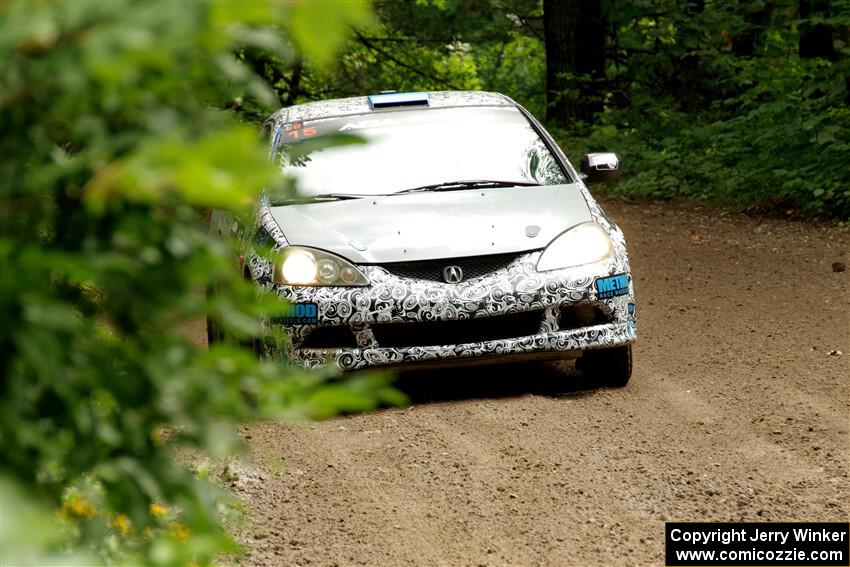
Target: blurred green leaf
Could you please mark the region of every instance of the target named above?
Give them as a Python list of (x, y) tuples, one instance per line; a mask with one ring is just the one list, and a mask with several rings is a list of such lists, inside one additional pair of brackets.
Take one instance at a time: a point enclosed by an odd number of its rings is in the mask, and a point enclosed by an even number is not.
[[(293, 55), (288, 35), (289, 17), (300, 10), (280, 2), (7, 2), (0, 5), (0, 177), (0, 345), (0, 563), (121, 564), (146, 565), (205, 564), (237, 548), (219, 521), (234, 500), (175, 460), (175, 447), (187, 446), (215, 456), (243, 449), (234, 424), (249, 419), (324, 416), (400, 401), (385, 381), (340, 380), (334, 368), (311, 373), (288, 367), (283, 360), (259, 359), (246, 342), (285, 340), (280, 329), (264, 329), (261, 320), (282, 311), (285, 303), (245, 279), (237, 260), (252, 233), (256, 201), (262, 190), (278, 193), (292, 187), (269, 156), (259, 123), (245, 123), (277, 104), (268, 85), (242, 57), (243, 49), (259, 47), (285, 57)], [(360, 3), (337, 14), (333, 5), (312, 5), (307, 21), (360, 22), (369, 12)], [(228, 210), (245, 228), (220, 238), (209, 233), (208, 210)], [(206, 349), (196, 333), (209, 316), (237, 340)], [(340, 46), (344, 25), (322, 28), (323, 41)]]
[(371, 20), (371, 13), (368, 3), (364, 0), (351, 0), (328, 3), (300, 0), (292, 3), (290, 20), (288, 27), (291, 36), (296, 45), (310, 58), (320, 65), (326, 66), (331, 64), (352, 28), (366, 26)]

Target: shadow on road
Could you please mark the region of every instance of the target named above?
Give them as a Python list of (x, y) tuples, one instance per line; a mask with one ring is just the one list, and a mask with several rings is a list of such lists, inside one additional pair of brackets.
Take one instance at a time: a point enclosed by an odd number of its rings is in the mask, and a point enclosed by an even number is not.
[(409, 396), (413, 404), (442, 401), (515, 397), (529, 394), (553, 397), (577, 397), (592, 393), (597, 388), (589, 383), (574, 367), (574, 363), (523, 362), (519, 363), (458, 368), (407, 370), (399, 372), (396, 386)]

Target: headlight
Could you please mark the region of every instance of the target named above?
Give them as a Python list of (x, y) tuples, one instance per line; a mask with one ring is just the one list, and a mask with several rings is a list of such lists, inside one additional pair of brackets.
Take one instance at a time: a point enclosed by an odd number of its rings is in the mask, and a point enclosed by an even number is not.
[(578, 266), (603, 260), (613, 256), (613, 246), (610, 238), (606, 230), (598, 224), (593, 222), (587, 222), (575, 226), (555, 238), (547, 247), (542, 254), (537, 265), (537, 271), (541, 272)]
[(316, 249), (294, 246), (283, 248), (282, 257), (275, 263), (274, 272), (274, 282), (281, 284), (307, 286), (367, 286), (369, 282), (365, 275), (355, 266), (341, 257)]

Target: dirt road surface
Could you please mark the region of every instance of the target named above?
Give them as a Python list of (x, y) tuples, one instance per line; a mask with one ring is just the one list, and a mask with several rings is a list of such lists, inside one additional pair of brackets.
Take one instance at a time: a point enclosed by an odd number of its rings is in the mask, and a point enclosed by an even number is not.
[(848, 402), (850, 395), (850, 272), (833, 272), (833, 262), (847, 262), (848, 231), (822, 225), (759, 219), (692, 206), (608, 202), (606, 208), (625, 230), (630, 247), (637, 294), (638, 334), (632, 383), (623, 390), (587, 389), (578, 375), (556, 366), (531, 365), (430, 372), (404, 376), (400, 385), (413, 398), (412, 406), (310, 424), (260, 423), (243, 428), (254, 460), (237, 474), (232, 487), (247, 504), (248, 522), (239, 536), (248, 549), (245, 565), (524, 565), (662, 565), (664, 521), (846, 521), (848, 517)]

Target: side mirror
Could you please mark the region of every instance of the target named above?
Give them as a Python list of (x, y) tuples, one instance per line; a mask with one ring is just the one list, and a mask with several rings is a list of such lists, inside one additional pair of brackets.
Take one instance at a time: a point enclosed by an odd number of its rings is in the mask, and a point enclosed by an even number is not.
[(616, 179), (620, 176), (619, 161), (619, 157), (614, 153), (593, 153), (585, 155), (582, 159), (580, 171), (583, 175), (585, 182), (589, 184), (610, 181)]

